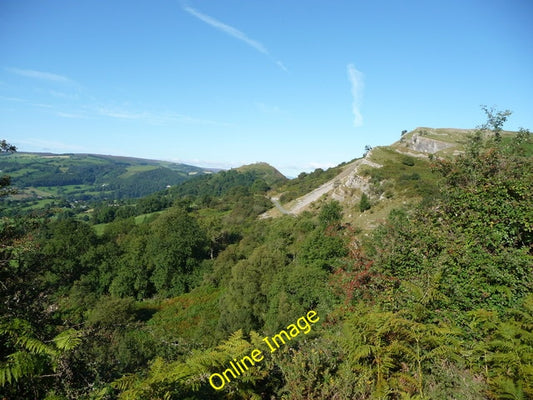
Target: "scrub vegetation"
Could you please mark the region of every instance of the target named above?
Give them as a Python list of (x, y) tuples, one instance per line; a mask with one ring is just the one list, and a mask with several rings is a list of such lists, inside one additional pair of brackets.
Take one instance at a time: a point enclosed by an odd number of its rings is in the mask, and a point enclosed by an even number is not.
[[(415, 201), (400, 204), (369, 233), (346, 221), (346, 204), (327, 200), (318, 210), (266, 219), (257, 217), (273, 205), (268, 198), (273, 192), (297, 196), (332, 178), (329, 171), (318, 171), (288, 181), (264, 164), (202, 176), (143, 198), (121, 202), (104, 201), (91, 204), (91, 211), (60, 207), (10, 216), (7, 210), (0, 220), (0, 399), (288, 399), (533, 399), (533, 192), (532, 138), (528, 130), (502, 135), (500, 120), (492, 111), (487, 123), (470, 137), (461, 137), (465, 152), (454, 157), (421, 159), (383, 148), (383, 168), (366, 170), (373, 187), (403, 198), (410, 195)], [(273, 337), (313, 309), (319, 320), (313, 327), (262, 358), (260, 362), (215, 390), (208, 379), (234, 361), (246, 359), (265, 337)], [(351, 203), (352, 212), (371, 216), (375, 200), (366, 199)], [(137, 167), (120, 171), (120, 175), (151, 172)], [(11, 183), (7, 176), (0, 181), (4, 199)], [(3, 141), (1, 160), (15, 151)]]

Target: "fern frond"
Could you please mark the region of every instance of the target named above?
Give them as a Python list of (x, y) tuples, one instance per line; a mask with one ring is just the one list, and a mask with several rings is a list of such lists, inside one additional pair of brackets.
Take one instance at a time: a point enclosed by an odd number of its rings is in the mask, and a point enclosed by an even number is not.
[(51, 348), (39, 340), (28, 336), (23, 335), (18, 337), (15, 342), (18, 345), (22, 347), (29, 352), (35, 354), (46, 354), (51, 356), (55, 356), (56, 352)]
[(492, 382), (495, 387), (495, 391), (497, 392), (499, 399), (510, 400), (525, 400), (525, 396), (523, 391), (520, 385), (515, 384), (511, 379), (505, 378), (500, 378)]
[(125, 391), (131, 389), (135, 386), (138, 381), (138, 379), (137, 375), (133, 374), (127, 374), (120, 378), (115, 380), (111, 384), (112, 387), (121, 391)]
[(81, 332), (75, 330), (71, 328), (63, 332), (56, 336), (53, 340), (56, 346), (60, 350), (67, 351), (73, 349), (81, 343)]
[(0, 387), (13, 383), (26, 376), (32, 375), (37, 367), (37, 361), (33, 355), (23, 351), (19, 351), (9, 355), (6, 362), (0, 364)]

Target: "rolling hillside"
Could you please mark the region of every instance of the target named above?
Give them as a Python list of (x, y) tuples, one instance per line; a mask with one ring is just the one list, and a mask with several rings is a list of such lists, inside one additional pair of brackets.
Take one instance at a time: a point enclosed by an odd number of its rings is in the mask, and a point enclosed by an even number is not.
[(184, 164), (153, 160), (126, 157), (86, 154), (15, 153), (0, 157), (0, 170), (2, 174), (11, 176), (11, 184), (18, 189), (18, 194), (9, 198), (11, 202), (27, 208), (42, 206), (55, 200), (65, 200), (69, 202), (133, 198), (141, 197), (181, 183), (196, 176), (210, 174), (215, 171)]

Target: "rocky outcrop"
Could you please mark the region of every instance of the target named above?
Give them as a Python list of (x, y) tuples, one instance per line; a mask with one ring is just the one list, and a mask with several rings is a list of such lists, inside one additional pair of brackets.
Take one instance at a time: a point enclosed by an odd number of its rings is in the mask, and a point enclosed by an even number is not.
[(417, 133), (415, 133), (409, 138), (404, 141), (404, 143), (408, 148), (418, 152), (429, 154), (434, 154), (438, 152), (454, 146), (454, 144), (449, 143), (430, 138), (424, 137)]
[[(356, 189), (360, 190), (367, 193), (369, 189), (369, 180), (367, 177), (360, 175), (361, 167), (367, 165), (377, 169), (382, 166), (368, 159), (371, 157), (372, 150), (364, 158), (359, 159), (347, 165), (341, 173), (331, 180), (327, 182), (305, 195), (283, 206), (283, 211), (280, 210), (274, 199), (272, 199), (276, 209), (283, 213), (287, 213), (295, 215), (300, 213), (306, 209), (314, 202), (320, 199), (322, 196), (327, 195), (336, 200), (343, 201), (346, 191)], [(271, 211), (268, 211), (260, 216), (266, 218), (274, 216)]]

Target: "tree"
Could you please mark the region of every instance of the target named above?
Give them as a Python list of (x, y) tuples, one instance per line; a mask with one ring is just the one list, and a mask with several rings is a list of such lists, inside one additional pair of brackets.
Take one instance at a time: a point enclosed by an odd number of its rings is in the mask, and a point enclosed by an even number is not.
[(487, 121), (479, 128), (483, 131), (491, 131), (494, 135), (494, 139), (499, 142), (501, 139), (501, 134), (503, 125), (507, 120), (512, 113), (510, 110), (500, 111), (496, 111), (493, 107), (489, 108), (484, 105), (480, 106), (487, 116)]
[[(0, 197), (7, 196), (7, 195), (15, 193), (15, 190), (7, 188), (11, 184), (11, 180), (9, 176), (5, 175), (0, 177)], [(17, 151), (16, 147), (6, 142), (6, 140), (0, 140), (0, 155), (5, 154), (11, 154)]]
[(43, 263), (49, 268), (45, 280), (51, 287), (58, 288), (62, 287), (67, 288), (85, 272), (81, 260), (82, 256), (89, 251), (90, 248), (96, 245), (97, 241), (96, 235), (91, 227), (88, 224), (72, 219), (59, 220), (50, 222), (40, 237), (41, 252), (40, 256), (47, 260)]
[(338, 201), (333, 200), (323, 205), (320, 212), (318, 217), (321, 225), (326, 226), (333, 224), (338, 224), (342, 218), (342, 207)]
[(16, 146), (10, 144), (5, 141), (7, 140), (1, 140), (0, 143), (0, 154), (4, 153), (8, 153), (10, 154), (16, 152), (17, 150)]
[(368, 196), (367, 197), (366, 193), (363, 193), (359, 204), (359, 208), (361, 212), (363, 212), (371, 208), (371, 205)]
[(151, 259), (153, 266), (153, 272), (150, 279), (157, 291), (163, 296), (176, 295), (187, 292), (192, 288), (194, 279), (198, 277), (198, 269), (201, 260), (207, 258), (207, 248), (208, 242), (205, 233), (194, 217), (181, 208), (172, 208), (160, 216), (151, 226), (151, 233), (148, 239), (146, 250)]

